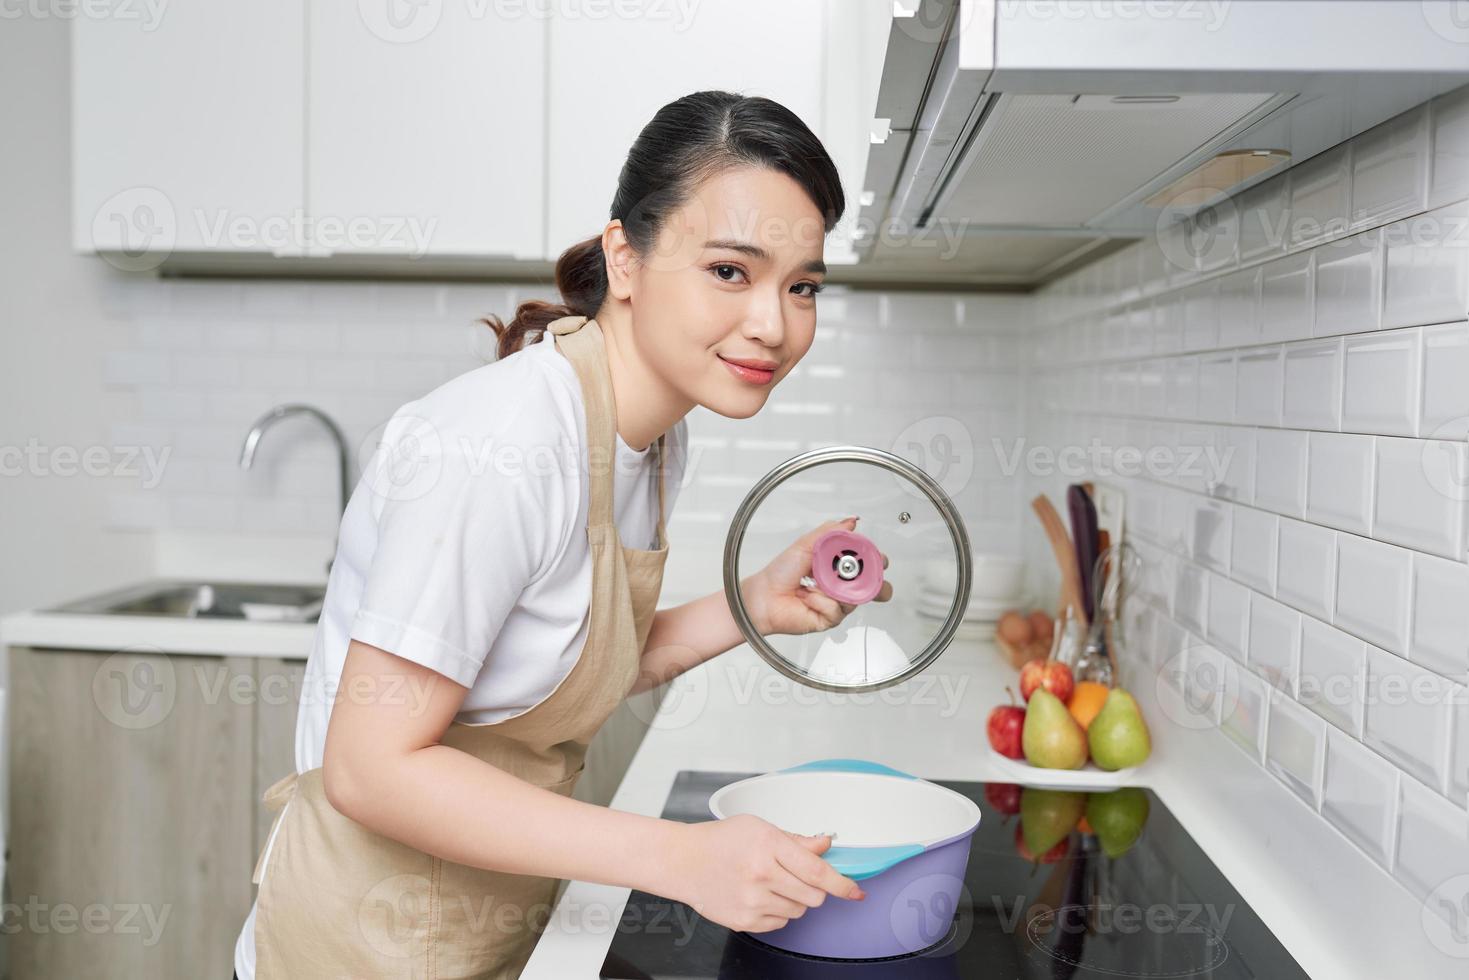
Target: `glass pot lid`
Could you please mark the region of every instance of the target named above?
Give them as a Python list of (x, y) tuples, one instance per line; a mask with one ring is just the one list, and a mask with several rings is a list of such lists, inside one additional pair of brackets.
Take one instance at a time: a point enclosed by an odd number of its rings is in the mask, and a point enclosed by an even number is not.
[[(871, 691), (895, 685), (925, 669), (944, 651), (964, 617), (970, 592), (971, 558), (966, 529), (951, 499), (928, 473), (901, 457), (870, 447), (842, 446), (809, 451), (786, 460), (757, 482), (737, 509), (726, 539), (723, 564), (724, 593), (744, 639), (773, 668), (806, 686), (829, 691)], [(806, 535), (812, 535), (809, 559), (802, 558), (798, 596), (812, 590), (851, 609), (835, 625), (810, 632), (761, 634), (754, 623), (743, 583)], [(833, 527), (814, 535), (822, 525), (851, 516), (858, 517), (855, 528)], [(881, 598), (884, 583), (891, 585), (891, 598)]]

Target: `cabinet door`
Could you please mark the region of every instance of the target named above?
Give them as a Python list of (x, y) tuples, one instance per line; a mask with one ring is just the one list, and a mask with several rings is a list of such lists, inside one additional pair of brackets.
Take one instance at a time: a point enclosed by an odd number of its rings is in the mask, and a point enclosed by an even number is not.
[(195, 657), (144, 653), (12, 649), (10, 653), (10, 892), (5, 919), (11, 975), (16, 980), (63, 977), (208, 977), (229, 971), (236, 939), (252, 901), (252, 665), (248, 658)]
[(822, 130), (825, 4), (816, 0), (728, 0), (687, 6), (676, 4), (632, 4), (640, 16), (614, 16), (610, 8), (601, 16), (555, 7), (550, 21), (548, 239), (547, 259), (556, 259), (567, 246), (601, 232), (607, 220), (621, 167), (636, 137), (661, 106), (697, 90), (720, 89), (776, 99), (801, 118), (820, 137)]
[(338, 253), (541, 258), (543, 229), (546, 21), (533, 4), (431, 3), (410, 4), (314, 2), (310, 5), (308, 191), (314, 246)]
[(80, 16), (72, 21), (72, 116), (73, 244), (81, 251), (119, 252), (142, 268), (158, 264), (171, 250), (289, 251), (297, 242), (303, 202), (303, 96), (305, 0), (257, 0), (247, 4), (181, 0), (164, 5), (139, 4), (106, 17)]

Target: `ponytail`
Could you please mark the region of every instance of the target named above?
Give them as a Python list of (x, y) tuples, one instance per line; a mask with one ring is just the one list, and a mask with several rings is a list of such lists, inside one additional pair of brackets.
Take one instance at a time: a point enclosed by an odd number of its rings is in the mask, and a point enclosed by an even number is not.
[(549, 324), (563, 317), (575, 315), (594, 317), (600, 309), (607, 290), (606, 270), (600, 234), (572, 246), (564, 251), (556, 263), (555, 272), (557, 288), (564, 301), (560, 303), (532, 300), (520, 303), (508, 324), (493, 315), (484, 316), (481, 321), (493, 330), (497, 338), (497, 356), (502, 359), (537, 341)]

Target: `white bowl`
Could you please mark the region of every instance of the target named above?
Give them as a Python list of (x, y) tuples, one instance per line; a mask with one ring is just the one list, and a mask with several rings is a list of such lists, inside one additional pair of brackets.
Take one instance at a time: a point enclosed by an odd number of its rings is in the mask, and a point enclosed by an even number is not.
[[(1023, 589), (1024, 560), (1016, 556), (997, 553), (979, 553), (972, 556), (970, 601), (1006, 601), (1016, 598)], [(949, 560), (933, 559), (923, 565), (923, 582), (931, 588), (951, 593), (955, 586), (957, 569)]]

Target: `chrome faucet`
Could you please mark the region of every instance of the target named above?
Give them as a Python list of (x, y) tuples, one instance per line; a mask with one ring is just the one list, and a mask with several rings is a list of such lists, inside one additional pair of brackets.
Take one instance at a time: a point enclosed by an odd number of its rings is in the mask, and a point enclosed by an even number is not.
[(290, 417), (303, 415), (315, 419), (326, 428), (336, 444), (338, 463), (339, 521), (346, 508), (351, 489), (350, 476), (350, 452), (343, 431), (328, 415), (314, 407), (302, 404), (283, 404), (274, 407), (262, 416), (251, 426), (243, 444), (239, 461), (241, 469), (250, 469), (258, 445), (265, 431), (279, 421)]

